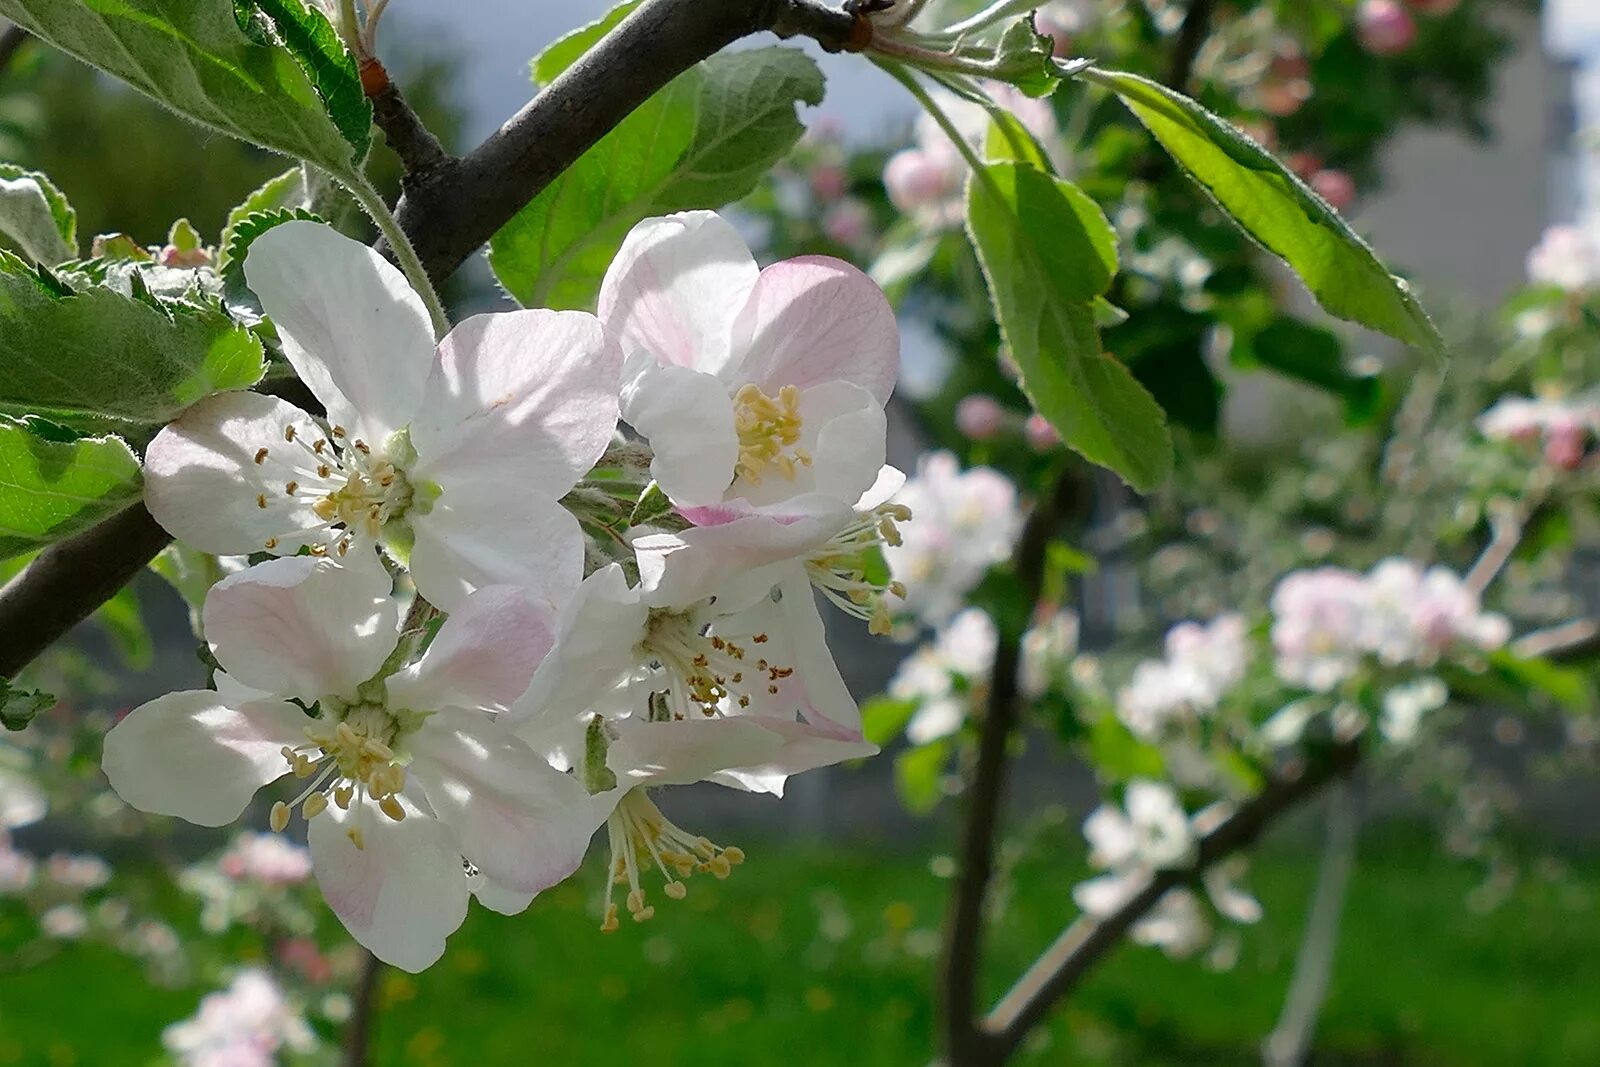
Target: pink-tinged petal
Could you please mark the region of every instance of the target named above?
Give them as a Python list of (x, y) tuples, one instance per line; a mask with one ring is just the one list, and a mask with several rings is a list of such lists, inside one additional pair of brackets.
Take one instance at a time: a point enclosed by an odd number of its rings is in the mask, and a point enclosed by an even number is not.
[(208, 594), (203, 613), (204, 632), (220, 664), (237, 682), (256, 689), (312, 701), (328, 696), (349, 696), (378, 669), (397, 644), (398, 604), (389, 596), (391, 581), (374, 554), (369, 551), (350, 554), (342, 564), (305, 555), (269, 561), (222, 579)]
[(220, 826), (237, 819), (258, 789), (287, 773), (290, 768), (281, 753), (282, 746), (303, 744), (306, 715), (297, 707), (284, 701), (255, 701), (235, 707), (225, 706), (217, 693), (206, 691), (173, 692), (136, 708), (106, 734), (101, 765), (114, 790), (130, 805), (151, 813), (175, 816), (199, 825)]
[(526, 692), (512, 706), (508, 718), (536, 730), (546, 723), (559, 723), (561, 732), (577, 716), (598, 703), (613, 699), (612, 691), (637, 665), (637, 645), (644, 638), (648, 612), (636, 589), (630, 587), (620, 565), (610, 564), (585, 579), (558, 618), (556, 646), (538, 667)]
[[(302, 446), (285, 440), (287, 427), (304, 440), (315, 440), (323, 432), (304, 411), (282, 400), (249, 392), (230, 392), (212, 396), (195, 405), (158, 433), (146, 451), (145, 501), (153, 517), (178, 540), (195, 549), (214, 554), (261, 552), (271, 542), (275, 551), (292, 553), (302, 544), (325, 540), (326, 523), (311, 509), (322, 485), (333, 487), (332, 479), (321, 478)], [(286, 491), (293, 482), (296, 492)]]
[(891, 500), (903, 487), (907, 480), (907, 476), (895, 467), (886, 465), (881, 467), (873, 483), (856, 502), (855, 509), (859, 511), (870, 511)]
[(538, 892), (564, 879), (579, 866), (595, 824), (590, 819), (589, 794), (575, 776), (559, 773), (507, 730), (476, 712), (455, 712), (432, 716), (409, 742), (414, 758), (408, 774), (425, 793), (438, 818), (454, 830), (461, 854), (491, 880), (517, 892)]
[(744, 499), (748, 504), (773, 510), (789, 498), (816, 493), (850, 505), (874, 485), (885, 459), (887, 423), (882, 407), (865, 388), (849, 382), (832, 381), (803, 388), (799, 397), (800, 439), (796, 447), (809, 455), (811, 462), (794, 468), (793, 477), (785, 478), (777, 469), (769, 469), (757, 483), (742, 477), (731, 486), (729, 494)]
[(491, 586), (472, 593), (449, 616), (430, 645), (422, 661), (391, 677), (387, 683), (391, 705), (424, 711), (446, 708), (500, 708), (508, 706), (525, 692), (536, 668), (550, 650), (555, 640), (555, 612), (532, 601), (526, 592), (515, 587)]
[(422, 408), (412, 423), (411, 438), (419, 458), (411, 473), (414, 478), (436, 482), (447, 491), (463, 479), (492, 479), (500, 491), (560, 498), (594, 465), (616, 432), (622, 360), (620, 347), (606, 336), (597, 318), (584, 312), (537, 310), (476, 315), (457, 325), (439, 345), (439, 358), (424, 390)]
[(415, 538), (410, 557), (411, 574), (419, 591), (439, 608), (453, 612), (474, 589), (508, 584), (525, 590), (539, 605), (553, 611), (568, 601), (581, 580), (584, 552), (582, 532), (575, 518), (553, 498), (525, 494), (481, 479), (447, 487), (428, 513), (409, 516)]
[(794, 721), (797, 715), (815, 734), (846, 741), (861, 740), (860, 713), (834, 662), (811, 587), (802, 573), (794, 573), (775, 589), (772, 597), (746, 611), (714, 624), (715, 632), (741, 641), (758, 632), (768, 635), (762, 656), (778, 666), (793, 668), (793, 674), (775, 681), (776, 695), (756, 686), (751, 694), (753, 711), (784, 721)]
[(622, 417), (640, 434), (648, 439), (654, 451), (650, 473), (676, 504), (705, 505), (719, 503), (733, 478), (739, 452), (732, 402), (722, 381), (712, 375), (679, 367), (659, 367), (637, 357), (628, 363), (622, 395)]
[[(457, 929), (468, 911), (469, 885), (453, 833), (403, 793), (398, 799), (407, 816), (401, 823), (391, 820), (369, 801), (356, 804), (347, 812), (333, 804), (309, 822), (308, 838), (314, 873), (328, 903), (350, 934), (382, 961), (414, 974), (423, 970), (442, 957), (447, 937)], [(353, 825), (360, 828), (363, 847), (358, 848), (347, 832)]]
[(499, 914), (511, 916), (519, 914), (529, 906), (537, 893), (516, 890), (496, 882), (481, 874), (469, 880), (470, 892), (485, 907)]
[(735, 320), (760, 274), (747, 245), (732, 225), (710, 211), (694, 211), (643, 220), (629, 232), (603, 279), (597, 311), (607, 330), (620, 340), (625, 354), (646, 353), (658, 363), (720, 374), (737, 355), (729, 346)]
[(326, 405), (329, 421), (376, 446), (407, 424), (417, 412), (434, 358), (433, 334), (426, 307), (399, 271), (370, 247), (346, 237), (326, 225), (308, 221), (291, 221), (270, 229), (251, 243), (243, 268), (247, 283), (276, 327), (286, 357), (309, 388)]
[(877, 745), (859, 738), (852, 739), (822, 735), (807, 724), (788, 721), (769, 721), (761, 717), (763, 727), (781, 739), (781, 745), (774, 753), (759, 761), (727, 769), (706, 779), (732, 788), (782, 797), (787, 777), (803, 772), (877, 754), (879, 750)]
[(841, 260), (818, 256), (805, 256), (776, 263), (762, 271), (734, 330), (734, 350), (746, 353), (735, 375), (738, 381), (755, 383), (772, 396), (785, 384), (803, 388), (831, 381), (851, 382), (866, 389), (881, 407), (887, 401), (897, 378), (900, 346), (898, 325), (882, 290), (867, 275)]

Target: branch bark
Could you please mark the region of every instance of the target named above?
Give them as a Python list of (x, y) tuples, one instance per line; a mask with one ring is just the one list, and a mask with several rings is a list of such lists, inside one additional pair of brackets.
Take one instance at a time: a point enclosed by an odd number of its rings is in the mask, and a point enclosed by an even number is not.
[(379, 82), (379, 87), (368, 95), (373, 111), (374, 122), (383, 132), (387, 143), (400, 159), (405, 171), (404, 182), (413, 183), (424, 179), (436, 169), (454, 162), (437, 138), (405, 100), (400, 89), (376, 60), (371, 60), (369, 70), (376, 72), (367, 76)]
[[(1000, 1061), (990, 1057), (985, 1036), (975, 1025), (984, 908), (992, 875), (996, 840), (1009, 762), (1007, 749), (1019, 717), (1018, 674), (1021, 635), (1016, 626), (1003, 628), (997, 645), (962, 834), (960, 870), (946, 932), (942, 973), (942, 1013), (948, 1062), (959, 1067)], [(1048, 545), (1065, 518), (1071, 513), (1083, 487), (1073, 475), (1075, 466), (1059, 475), (1048, 497), (1040, 501), (1026, 522), (1014, 556), (1015, 573), (1030, 605), (1039, 600)]]
[(363, 950), (363, 956), (353, 995), (352, 1015), (345, 1031), (342, 1061), (343, 1067), (367, 1067), (371, 1061), (371, 1050), (375, 1032), (377, 988), (382, 964), (370, 951)]
[(1198, 863), (1190, 870), (1157, 872), (1141, 890), (1112, 915), (1099, 922), (1084, 918), (1072, 924), (1036, 961), (984, 1021), (982, 1038), (988, 1058), (971, 1062), (1000, 1063), (1013, 1052), (1030, 1030), (1046, 1016), (1056, 1002), (1074, 988), (1090, 969), (1122, 941), (1132, 926), (1155, 906), (1168, 891), (1186, 883), (1231, 854), (1254, 844), (1279, 817), (1354, 769), (1362, 756), (1357, 742), (1335, 744), (1316, 761), (1289, 768), (1200, 842)]
[(812, 0), (647, 0), (475, 150), (459, 160), (447, 162), (409, 184), (397, 208), (397, 216), (431, 276), (438, 280), (449, 275), (535, 196), (645, 100), (679, 74), (738, 40), (765, 30), (784, 36), (806, 35), (834, 51), (847, 46), (855, 19), (850, 15)]

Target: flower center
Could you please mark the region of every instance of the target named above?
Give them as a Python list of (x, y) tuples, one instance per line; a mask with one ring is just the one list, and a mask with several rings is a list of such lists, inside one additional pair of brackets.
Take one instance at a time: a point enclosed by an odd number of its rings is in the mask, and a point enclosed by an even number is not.
[[(350, 439), (344, 427), (335, 424), (328, 435), (307, 434), (293, 422), (283, 427), (284, 447), (289, 451), (288, 464), (293, 476), (283, 487), (289, 497), (311, 496), (313, 513), (327, 526), (328, 542), (310, 546), (313, 555), (325, 555), (331, 549), (343, 557), (358, 537), (375, 538), (387, 521), (401, 517), (412, 503), (412, 489), (402, 470), (385, 453), (377, 452), (361, 438)], [(263, 464), (273, 449), (263, 447), (254, 456), (256, 464)], [(268, 538), (263, 546), (270, 551), (278, 547), (278, 538)], [(256, 497), (259, 508), (268, 508), (266, 493)]]
[(735, 479), (742, 478), (752, 485), (759, 485), (763, 476), (774, 467), (785, 480), (794, 480), (798, 467), (811, 465), (812, 459), (804, 449), (798, 448), (802, 423), (799, 411), (799, 390), (793, 385), (783, 386), (775, 399), (753, 384), (746, 384), (734, 395), (735, 427), (739, 442), (739, 453), (735, 470)]
[(405, 786), (406, 770), (391, 746), (403, 735), (400, 725), (386, 708), (373, 704), (357, 704), (342, 711), (337, 721), (318, 719), (304, 727), (307, 743), (294, 747), (284, 746), (281, 752), (296, 778), (312, 779), (303, 792), (292, 801), (274, 803), (268, 824), (279, 833), (287, 826), (292, 811), (297, 805), (308, 820), (326, 811), (330, 801), (346, 811), (356, 802), (358, 817), (346, 833), (358, 848), (364, 847), (363, 817), (367, 797), (376, 801), (382, 814), (399, 823), (406, 815), (396, 796)]
[(891, 614), (886, 601), (886, 594), (904, 599), (906, 592), (904, 584), (891, 578), (881, 551), (883, 546), (897, 547), (903, 543), (896, 523), (911, 520), (911, 510), (903, 504), (886, 503), (870, 511), (857, 513), (855, 518), (806, 559), (806, 570), (813, 585), (845, 612), (868, 622), (870, 633), (877, 635), (888, 634), (892, 628)]
[(795, 673), (792, 667), (778, 665), (761, 656), (759, 647), (768, 643), (770, 637), (764, 631), (748, 637), (748, 644), (714, 635), (683, 613), (652, 610), (641, 646), (644, 658), (658, 665), (666, 676), (667, 686), (659, 713), (652, 701), (652, 717), (683, 721), (695, 712), (708, 717), (718, 714), (728, 700), (742, 709), (750, 706), (754, 686), (764, 685), (771, 696), (778, 693), (778, 683)]
[(681, 900), (688, 894), (684, 880), (696, 872), (709, 873), (720, 880), (728, 877), (733, 867), (744, 862), (744, 851), (734, 846), (723, 848), (704, 837), (689, 834), (668, 820), (643, 789), (634, 789), (623, 797), (606, 823), (611, 855), (601, 931), (612, 932), (619, 928), (618, 909), (613, 899), (616, 886), (627, 885), (626, 906), (636, 923), (652, 918), (655, 908), (647, 903), (640, 872), (654, 867), (664, 878), (663, 890), (670, 899)]

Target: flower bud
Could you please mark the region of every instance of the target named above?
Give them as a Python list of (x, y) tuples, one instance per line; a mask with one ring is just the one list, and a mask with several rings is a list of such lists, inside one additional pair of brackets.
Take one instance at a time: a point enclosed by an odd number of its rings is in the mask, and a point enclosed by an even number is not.
[(996, 437), (1004, 427), (1005, 411), (996, 398), (983, 394), (972, 394), (965, 397), (958, 403), (955, 414), (956, 425), (962, 434), (974, 441), (985, 441)]
[(1060, 443), (1061, 437), (1053, 425), (1041, 415), (1033, 414), (1028, 417), (1024, 425), (1024, 434), (1030, 446), (1035, 450), (1041, 452), (1048, 451)]
[(1408, 50), (1415, 41), (1417, 30), (1415, 22), (1405, 7), (1397, 0), (1364, 0), (1356, 14), (1357, 34), (1363, 48), (1374, 55), (1385, 56), (1400, 54)]
[(1336, 211), (1344, 212), (1354, 203), (1357, 193), (1356, 187), (1349, 174), (1342, 170), (1334, 169), (1323, 169), (1314, 174), (1309, 183), (1312, 189), (1327, 201)]

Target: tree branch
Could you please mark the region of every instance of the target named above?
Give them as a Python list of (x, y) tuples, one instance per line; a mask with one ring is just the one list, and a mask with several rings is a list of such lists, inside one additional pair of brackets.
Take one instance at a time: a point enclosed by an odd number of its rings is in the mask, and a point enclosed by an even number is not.
[(131, 580), (171, 539), (154, 520), (141, 502), (132, 506), (96, 526), (50, 546), (0, 590), (0, 676), (11, 677)]
[(374, 122), (384, 133), (386, 142), (401, 160), (405, 174), (403, 182), (413, 183), (424, 178), (437, 168), (453, 162), (437, 138), (405, 100), (397, 84), (392, 81), (380, 63), (371, 59), (364, 68), (364, 79), (370, 79), (378, 86), (367, 95), (373, 109)]
[(1580, 618), (1565, 623), (1532, 632), (1515, 641), (1511, 646), (1512, 653), (1523, 658), (1545, 657), (1561, 662), (1581, 660), (1600, 655), (1600, 623), (1588, 618)]
[(1193, 0), (1186, 13), (1180, 29), (1164, 82), (1170, 88), (1183, 93), (1192, 74), (1194, 63), (1209, 34), (1211, 21), (1216, 5), (1215, 0)]
[(367, 1067), (371, 1061), (371, 1048), (375, 1031), (378, 981), (383, 964), (369, 951), (363, 949), (356, 987), (352, 992), (353, 1010), (345, 1032), (342, 1059), (342, 1067)]
[(431, 276), (440, 280), (448, 275), (596, 142), (677, 75), (743, 37), (765, 30), (785, 36), (806, 35), (835, 50), (848, 46), (855, 17), (812, 0), (647, 0), (483, 143), (462, 159), (443, 163), (409, 185), (396, 210), (400, 222)]
[[(993, 1062), (987, 1055), (984, 1036), (975, 1024), (984, 907), (992, 874), (995, 843), (1009, 762), (1007, 749), (1019, 716), (1018, 683), (1021, 635), (1019, 626), (1002, 626), (995, 654), (962, 837), (960, 870), (946, 932), (942, 970), (942, 1012), (948, 1061), (957, 1067)], [(1030, 606), (1038, 600), (1042, 587), (1047, 547), (1063, 520), (1073, 511), (1082, 489), (1071, 467), (1058, 477), (1047, 499), (1040, 500), (1025, 524), (1014, 557), (1015, 574)]]
[(984, 1021), (983, 1032), (990, 1058), (981, 1062), (1001, 1063), (1061, 997), (1070, 991), (1096, 963), (1120, 943), (1133, 925), (1153, 908), (1168, 891), (1189, 882), (1222, 859), (1255, 843), (1265, 830), (1281, 816), (1329, 784), (1351, 773), (1361, 758), (1358, 742), (1345, 742), (1331, 747), (1315, 762), (1289, 768), (1200, 842), (1197, 865), (1186, 871), (1161, 870), (1116, 912), (1099, 922), (1084, 917), (1071, 925), (1036, 961)]

